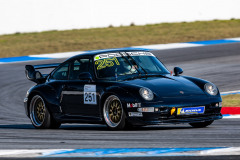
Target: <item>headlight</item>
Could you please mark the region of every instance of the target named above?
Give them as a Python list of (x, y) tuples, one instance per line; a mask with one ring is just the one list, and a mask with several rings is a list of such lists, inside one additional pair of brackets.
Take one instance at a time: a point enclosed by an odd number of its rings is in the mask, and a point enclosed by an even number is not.
[(209, 93), (211, 95), (215, 95), (213, 96), (217, 95), (218, 91), (217, 87), (214, 85), (210, 83), (206, 83), (204, 87), (208, 94)]
[(141, 96), (146, 100), (152, 100), (154, 97), (153, 93), (150, 89), (146, 88), (141, 88), (139, 91)]

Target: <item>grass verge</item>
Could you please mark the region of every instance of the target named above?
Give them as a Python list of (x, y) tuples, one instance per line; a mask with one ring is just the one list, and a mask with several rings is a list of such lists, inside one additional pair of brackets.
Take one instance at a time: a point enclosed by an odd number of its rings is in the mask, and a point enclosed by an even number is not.
[(0, 57), (24, 56), (25, 55), (49, 53), (73, 51), (96, 50), (94, 49), (114, 48), (125, 47), (142, 45), (171, 43), (180, 42), (184, 42), (204, 40), (220, 39), (225, 38), (240, 37), (240, 20), (220, 20), (218, 21), (206, 21), (200, 22), (200, 21), (188, 23), (165, 23), (152, 25), (138, 26), (116, 27), (89, 29), (58, 31), (52, 31), (36, 33), (23, 33), (25, 34), (18, 33), (11, 35), (4, 35), (0, 36)]
[(222, 103), (223, 107), (240, 107), (240, 94), (236, 94), (234, 95), (230, 95), (222, 96), (222, 97), (223, 105)]

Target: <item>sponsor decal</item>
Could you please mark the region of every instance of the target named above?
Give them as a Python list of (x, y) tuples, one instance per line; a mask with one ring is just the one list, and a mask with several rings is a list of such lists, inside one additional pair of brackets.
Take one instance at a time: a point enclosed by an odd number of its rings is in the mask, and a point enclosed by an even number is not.
[(171, 110), (171, 115), (173, 115), (176, 110), (176, 108), (174, 106)]
[(106, 54), (101, 54), (97, 55), (94, 57), (94, 61), (95, 61), (108, 58), (121, 57), (122, 57), (121, 54), (117, 53), (104, 53)]
[(177, 111), (177, 115), (181, 115), (192, 114), (203, 114), (205, 110), (205, 106), (199, 106), (201, 107), (197, 107), (185, 108), (178, 108)]
[(127, 108), (130, 108), (141, 107), (141, 103), (127, 103)]
[(96, 85), (84, 85), (84, 104), (97, 104), (96, 93)]
[(129, 113), (129, 117), (142, 117), (143, 116), (141, 112), (129, 112), (128, 115)]
[(94, 57), (94, 61), (96, 61), (102, 59), (109, 58), (118, 57), (122, 57), (122, 55), (125, 56), (155, 56), (150, 52), (122, 52), (118, 53), (109, 53), (99, 54)]
[(130, 56), (155, 56), (150, 52), (125, 52)]

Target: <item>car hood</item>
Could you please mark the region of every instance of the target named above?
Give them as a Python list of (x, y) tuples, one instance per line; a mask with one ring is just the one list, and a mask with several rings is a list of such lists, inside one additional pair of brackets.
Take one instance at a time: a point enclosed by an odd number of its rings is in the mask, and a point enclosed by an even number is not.
[(146, 87), (150, 89), (157, 94), (162, 97), (175, 97), (184, 96), (201, 95), (205, 95), (205, 94), (197, 85), (181, 76), (166, 76), (162, 77), (151, 77), (139, 79), (137, 79), (126, 81), (125, 82), (133, 85), (137, 85), (142, 87)]

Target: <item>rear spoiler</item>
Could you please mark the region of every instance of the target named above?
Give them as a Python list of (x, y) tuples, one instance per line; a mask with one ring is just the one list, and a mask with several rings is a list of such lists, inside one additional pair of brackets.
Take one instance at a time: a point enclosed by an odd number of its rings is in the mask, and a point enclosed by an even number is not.
[(55, 68), (59, 66), (61, 64), (59, 63), (55, 63), (53, 64), (46, 64), (36, 65), (32, 66), (36, 69), (40, 69), (49, 68)]
[(54, 68), (55, 68), (59, 66), (61, 64), (59, 63), (55, 63), (53, 64), (49, 64), (33, 65), (26, 65), (25, 68), (25, 72), (27, 79), (32, 81), (38, 84), (44, 83), (46, 79), (46, 76), (44, 76), (40, 73), (42, 72), (36, 71), (36, 69)]

